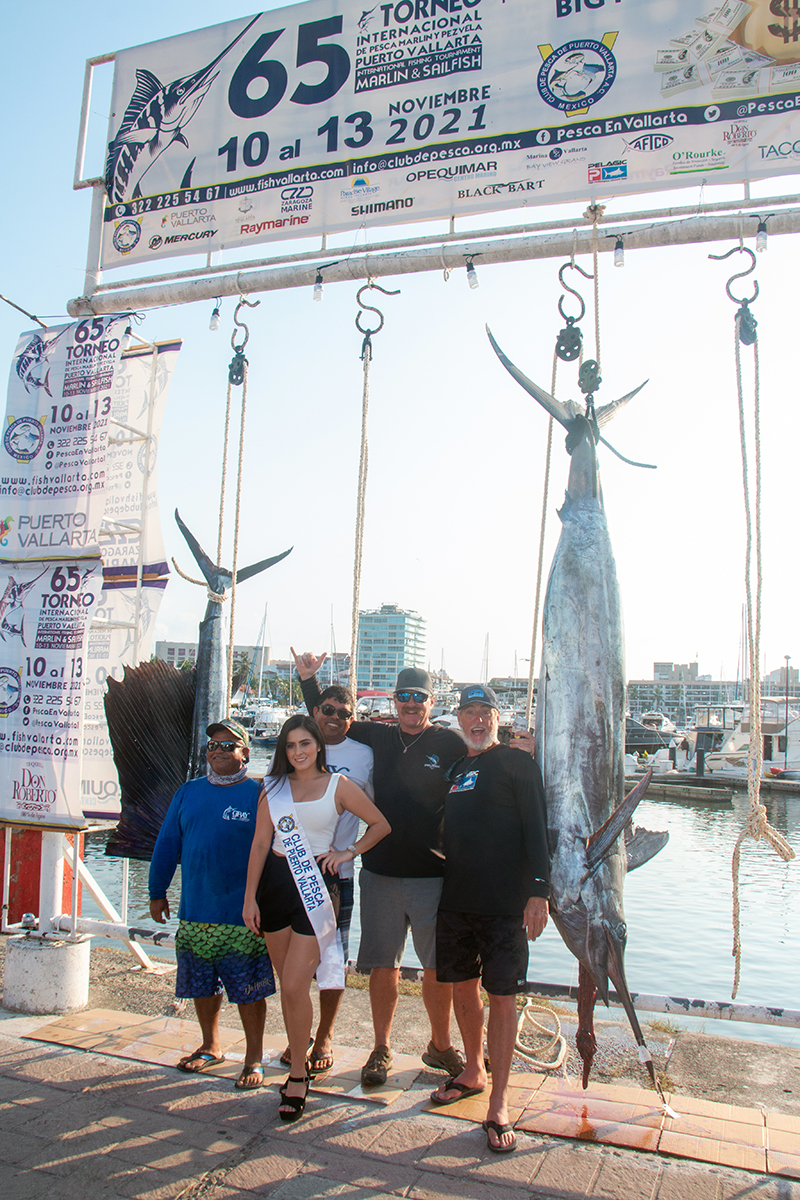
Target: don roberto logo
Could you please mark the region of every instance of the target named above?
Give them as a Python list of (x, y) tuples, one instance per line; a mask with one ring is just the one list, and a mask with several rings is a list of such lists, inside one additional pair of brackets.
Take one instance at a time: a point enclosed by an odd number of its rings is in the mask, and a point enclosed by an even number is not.
[(543, 60), (537, 79), (538, 92), (546, 103), (569, 115), (583, 115), (609, 91), (616, 77), (617, 65), (612, 50), (619, 32), (609, 32), (601, 40), (585, 39), (572, 40), (555, 49), (549, 44), (538, 45)]

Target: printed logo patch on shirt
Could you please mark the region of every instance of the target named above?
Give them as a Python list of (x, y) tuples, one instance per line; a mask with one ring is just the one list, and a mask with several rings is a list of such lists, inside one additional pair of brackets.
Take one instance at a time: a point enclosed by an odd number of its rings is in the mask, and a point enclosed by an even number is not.
[(440, 766), (440, 760), (439, 756), (434, 754), (435, 755), (427, 755), (426, 760), (423, 765), (428, 768), (433, 769), (438, 769)]
[(475, 769), (464, 774), (458, 777), (450, 789), (451, 793), (462, 792), (475, 789), (479, 772)]
[(250, 818), (249, 812), (237, 810), (232, 807), (228, 807), (222, 814), (222, 819), (236, 821), (249, 822)]

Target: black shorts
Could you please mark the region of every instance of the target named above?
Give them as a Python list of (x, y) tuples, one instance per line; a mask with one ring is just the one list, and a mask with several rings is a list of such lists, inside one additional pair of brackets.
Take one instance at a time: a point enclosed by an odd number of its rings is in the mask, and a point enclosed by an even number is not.
[(436, 941), (436, 960), (437, 980), (448, 984), (479, 978), (488, 994), (500, 996), (514, 995), (527, 992), (528, 944), (522, 916), (491, 916), (444, 911), (440, 910), (437, 918)]
[[(303, 904), (286, 858), (269, 850), (256, 893), (256, 901), (259, 907), (261, 932), (272, 932), (289, 927), (295, 932), (309, 936), (316, 936)], [(329, 893), (335, 914), (338, 920), (339, 902), (339, 875), (321, 872)]]

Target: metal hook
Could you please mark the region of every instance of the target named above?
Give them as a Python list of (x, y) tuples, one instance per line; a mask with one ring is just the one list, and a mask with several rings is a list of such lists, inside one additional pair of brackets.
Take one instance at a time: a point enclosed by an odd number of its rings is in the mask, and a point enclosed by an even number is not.
[[(392, 295), (399, 294), (400, 289), (392, 290), (386, 289), (370, 280), (358, 290), (356, 299), (361, 311), (356, 315), (355, 324), (358, 330), (363, 334), (368, 337), (377, 333), (383, 328), (384, 322), (384, 317), (382, 312), (377, 307), (364, 303), (361, 298), (363, 292), (369, 289), (375, 289), (381, 292), (385, 295)], [(380, 323), (375, 329), (364, 329), (360, 323), (360, 319), (363, 311), (373, 311), (378, 315)]]
[(582, 319), (585, 314), (586, 310), (585, 304), (581, 295), (566, 283), (563, 276), (564, 271), (568, 268), (578, 270), (587, 280), (592, 280), (594, 275), (587, 273), (579, 264), (569, 261), (562, 265), (558, 273), (559, 279), (566, 292), (570, 293), (579, 301), (581, 308), (580, 313), (576, 316), (571, 318), (567, 316), (563, 309), (562, 303), (565, 298), (563, 292), (559, 299), (558, 304), (558, 309), (560, 314), (564, 320), (573, 323)]
[(241, 354), (249, 339), (249, 328), (245, 323), (239, 320), (239, 313), (243, 306), (254, 308), (260, 304), (260, 301), (251, 302), (242, 294), (239, 302), (234, 313), (233, 320), (234, 325), (244, 330), (244, 339), (241, 344), (237, 346), (236, 341), (236, 329), (233, 330), (231, 337), (231, 344), (232, 348), (236, 354)]
[(723, 255), (708, 254), (709, 259), (720, 261), (728, 258), (732, 253), (743, 253), (749, 256), (751, 260), (751, 265), (748, 269), (732, 275), (726, 283), (726, 293), (733, 302), (742, 305), (747, 305), (756, 300), (759, 294), (759, 287), (757, 279), (753, 281), (754, 289), (753, 295), (748, 298), (738, 298), (731, 292), (731, 286), (735, 279), (748, 276), (755, 270), (756, 262), (755, 254), (748, 246), (735, 246)]

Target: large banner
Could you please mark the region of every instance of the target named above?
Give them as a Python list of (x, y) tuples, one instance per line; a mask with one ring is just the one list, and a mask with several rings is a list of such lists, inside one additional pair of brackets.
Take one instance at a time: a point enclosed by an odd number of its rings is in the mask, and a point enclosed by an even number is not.
[(19, 339), (10, 371), (6, 417), (0, 447), (0, 559), (21, 560), (96, 557), (100, 555), (100, 525), (105, 505), (106, 458), (113, 385), (120, 358), (125, 318), (99, 318), (27, 332)]
[[(150, 658), (157, 612), (169, 574), (160, 526), (157, 471), (159, 435), (171, 380), (181, 341), (131, 348), (122, 359), (111, 394), (111, 416), (116, 423), (109, 438), (106, 472), (106, 503), (100, 535), (103, 558), (102, 590), (88, 642), (82, 782), (82, 805), (86, 817), (118, 817), (120, 813), (119, 784), (107, 728), (103, 701), (108, 675), (121, 680), (124, 666), (134, 666)], [(137, 587), (139, 560), (142, 564), (141, 587)]]
[(0, 821), (39, 826), (78, 827), (85, 825), (81, 806), (80, 785), (83, 703), (87, 673), (86, 647), (88, 631), (102, 583), (100, 560), (69, 560), (53, 563), (0, 563), (0, 578), (2, 622), (0, 626)]
[(684, 0), (400, 0), (365, 8), (354, 0), (312, 0), (117, 53), (106, 173), (107, 193), (102, 252), (103, 267), (313, 234), (567, 200), (696, 184), (705, 178), (727, 183), (798, 171), (800, 159), (800, 11), (795, 0)]

